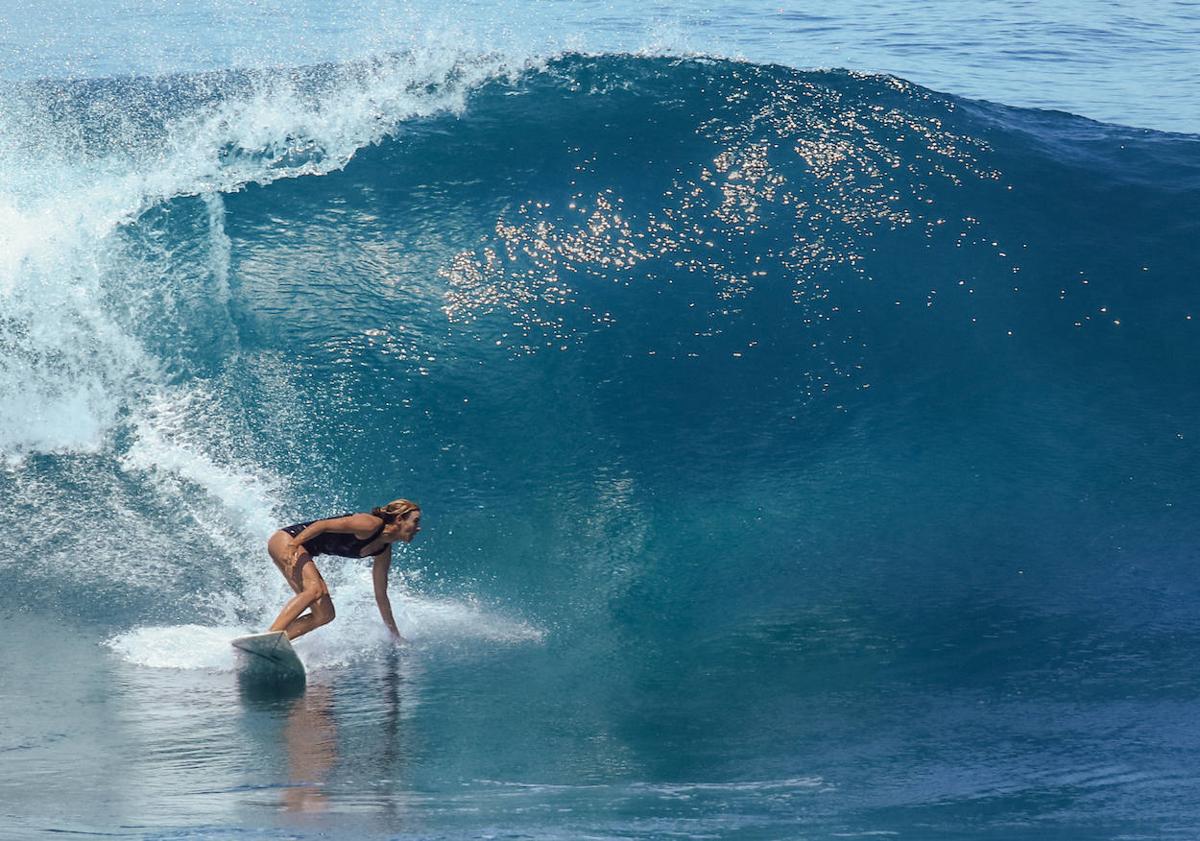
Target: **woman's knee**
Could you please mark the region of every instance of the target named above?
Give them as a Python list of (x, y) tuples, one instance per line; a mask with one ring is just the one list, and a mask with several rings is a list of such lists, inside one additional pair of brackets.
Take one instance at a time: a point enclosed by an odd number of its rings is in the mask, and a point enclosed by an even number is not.
[(324, 625), (334, 620), (336, 612), (332, 601), (327, 595), (314, 603), (312, 607), (313, 616), (319, 625)]
[(314, 607), (319, 603), (325, 601), (329, 601), (329, 591), (323, 580), (312, 581), (304, 582), (301, 592), (312, 603)]

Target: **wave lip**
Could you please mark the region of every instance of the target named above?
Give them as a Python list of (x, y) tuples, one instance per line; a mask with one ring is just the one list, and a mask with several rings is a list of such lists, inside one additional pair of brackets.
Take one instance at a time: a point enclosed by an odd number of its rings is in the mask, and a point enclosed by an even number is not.
[(331, 172), (345, 165), (361, 147), (377, 142), (410, 119), (463, 108), (470, 90), (510, 68), (509, 60), (499, 55), (466, 55), (449, 49), (431, 49), (349, 64), (290, 70), (232, 72), (185, 77), (29, 84), (6, 87), (0, 95), (0, 306), (0, 441), (0, 452), (11, 460), (29, 452), (97, 451), (118, 417), (141, 394), (159, 390), (165, 375), (110, 304), (134, 300), (170, 280), (129, 254), (119, 233), (148, 210), (178, 196), (226, 194), (250, 184)]

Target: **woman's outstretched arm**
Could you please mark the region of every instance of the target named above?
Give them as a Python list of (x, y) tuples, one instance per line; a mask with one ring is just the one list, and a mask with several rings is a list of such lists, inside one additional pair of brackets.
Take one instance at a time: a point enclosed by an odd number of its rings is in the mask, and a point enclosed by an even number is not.
[(398, 642), (407, 642), (399, 632), (396, 625), (387, 591), (389, 573), (392, 557), (392, 549), (389, 544), (384, 551), (375, 556), (372, 573), (376, 603), (383, 621)]

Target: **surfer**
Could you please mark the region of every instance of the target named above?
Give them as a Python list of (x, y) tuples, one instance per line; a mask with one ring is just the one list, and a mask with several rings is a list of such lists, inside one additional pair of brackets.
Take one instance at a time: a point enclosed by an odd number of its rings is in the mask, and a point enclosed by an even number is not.
[(392, 558), (392, 543), (399, 541), (409, 543), (418, 531), (421, 512), (417, 503), (404, 499), (397, 499), (368, 513), (354, 513), (287, 526), (273, 533), (267, 544), (268, 553), (296, 594), (286, 603), (270, 628), (271, 632), (284, 631), (290, 641), (333, 620), (335, 612), (328, 588), (313, 560), (315, 556), (325, 554), (360, 558), (373, 557), (372, 573), (376, 603), (384, 623), (398, 642), (404, 641), (396, 626), (387, 592), (387, 580)]

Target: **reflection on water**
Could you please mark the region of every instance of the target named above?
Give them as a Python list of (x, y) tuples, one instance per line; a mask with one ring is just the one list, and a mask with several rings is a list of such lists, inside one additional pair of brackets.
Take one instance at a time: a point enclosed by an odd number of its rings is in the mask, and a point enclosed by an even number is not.
[(283, 741), (286, 747), (290, 786), (283, 790), (282, 806), (289, 812), (322, 812), (328, 807), (323, 789), (330, 771), (337, 759), (337, 726), (333, 715), (331, 690), (328, 685), (318, 685), (303, 693), (293, 701), (283, 726)]
[(275, 771), (265, 779), (247, 779), (238, 791), (242, 807), (277, 809), (295, 818), (303, 816), (309, 830), (317, 814), (354, 812), (391, 831), (405, 828), (409, 794), (405, 780), (410, 751), (405, 723), (415, 707), (414, 658), (393, 650), (374, 663), (361, 663), (352, 670), (316, 670), (307, 686), (238, 681), (245, 740), (257, 757), (276, 757)]
[[(383, 665), (380, 719), (380, 731), (378, 763), (383, 777), (407, 777), (400, 770), (407, 770), (408, 754), (404, 744), (403, 722), (405, 715), (405, 705), (401, 700), (406, 697), (406, 690), (410, 690), (407, 697), (414, 698), (409, 687), (402, 678), (401, 665), (411, 661), (392, 651)], [(393, 791), (379, 798), (378, 807), (382, 824), (396, 830), (405, 829), (408, 823), (407, 814), (408, 792), (397, 798)]]
[(285, 812), (302, 814), (325, 812), (329, 805), (325, 789), (330, 773), (338, 759), (338, 729), (334, 708), (334, 691), (331, 683), (316, 683), (307, 687), (302, 683), (273, 683), (243, 679), (239, 676), (240, 697), (247, 715), (248, 725), (260, 713), (270, 725), (258, 730), (257, 738), (264, 742), (273, 742), (280, 747), (286, 770), (286, 781), (279, 786), (279, 805)]

